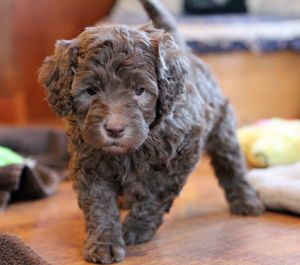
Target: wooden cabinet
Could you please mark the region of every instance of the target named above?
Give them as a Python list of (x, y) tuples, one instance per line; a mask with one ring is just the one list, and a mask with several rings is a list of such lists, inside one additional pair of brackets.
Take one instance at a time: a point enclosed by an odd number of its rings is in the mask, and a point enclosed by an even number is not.
[(115, 0), (78, 0), (74, 1), (66, 0), (55, 1), (51, 0), (0, 0), (0, 37), (1, 35), (0, 47), (0, 123), (47, 122), (55, 119), (44, 100), (44, 95), (43, 90), (37, 81), (38, 69), (45, 57), (53, 52), (54, 44), (57, 39), (67, 39), (75, 37), (79, 33), (86, 27), (94, 24), (109, 12)]
[(202, 56), (200, 57), (211, 66), (218, 80), (225, 95), (229, 98), (237, 113), (238, 120), (240, 125), (251, 123), (259, 119), (277, 117), (291, 119), (300, 118), (300, 76), (299, 72), (300, 66), (300, 52), (283, 51), (281, 52), (258, 54), (249, 52), (214, 54)]

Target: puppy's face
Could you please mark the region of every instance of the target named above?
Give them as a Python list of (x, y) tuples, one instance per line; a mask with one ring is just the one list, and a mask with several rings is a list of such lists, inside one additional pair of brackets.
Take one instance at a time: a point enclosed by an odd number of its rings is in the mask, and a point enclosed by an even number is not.
[[(61, 116), (69, 116), (76, 120), (76, 124), (80, 129), (84, 142), (109, 153), (124, 153), (139, 148), (147, 138), (153, 125), (171, 110), (172, 104), (176, 96), (182, 92), (185, 71), (179, 62), (180, 58), (179, 52), (171, 64), (166, 52), (167, 48), (176, 51), (177, 47), (170, 36), (160, 31), (153, 29), (149, 30), (135, 29), (124, 27), (116, 27), (106, 28), (95, 27), (89, 28), (72, 41), (62, 41), (57, 43), (55, 54), (46, 59), (41, 69), (40, 77), (47, 88), (48, 94), (48, 101), (54, 110)], [(163, 50), (161, 42), (165, 36), (167, 46)], [(174, 70), (175, 65), (178, 69)]]
[[(71, 91), (74, 103), (73, 108), (84, 139), (88, 143), (109, 152), (125, 152), (137, 148), (147, 139), (149, 131), (149, 127), (154, 120), (156, 115), (156, 107), (158, 96), (158, 91), (154, 53), (147, 44), (141, 41), (142, 38), (135, 38), (132, 43), (127, 43), (122, 33), (114, 35), (114, 38), (95, 41), (88, 45), (84, 45), (79, 51), (78, 63), (74, 75)], [(85, 41), (90, 41), (89, 35)]]

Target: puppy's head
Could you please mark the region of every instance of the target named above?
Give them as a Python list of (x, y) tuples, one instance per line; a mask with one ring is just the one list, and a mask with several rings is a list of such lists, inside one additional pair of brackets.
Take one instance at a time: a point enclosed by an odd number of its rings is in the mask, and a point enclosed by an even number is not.
[(183, 92), (187, 67), (183, 56), (170, 35), (149, 25), (138, 28), (130, 28), (125, 26), (111, 27), (94, 27), (88, 28), (75, 39), (68, 41), (57, 41), (54, 56), (46, 58), (40, 70), (40, 79), (46, 88), (48, 101), (53, 110), (60, 116), (73, 117), (80, 129), (83, 139), (86, 143), (111, 153), (123, 153), (136, 149), (144, 143), (152, 129), (158, 125), (163, 117), (171, 112), (174, 102), (179, 94)]

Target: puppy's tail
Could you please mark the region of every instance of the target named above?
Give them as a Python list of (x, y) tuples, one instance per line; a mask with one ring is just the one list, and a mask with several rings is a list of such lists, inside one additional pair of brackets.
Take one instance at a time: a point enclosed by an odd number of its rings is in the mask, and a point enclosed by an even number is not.
[(185, 40), (179, 31), (178, 28), (177, 24), (174, 17), (172, 15), (167, 9), (160, 1), (161, 0), (140, 0), (140, 1), (144, 7), (148, 15), (153, 22), (155, 26), (168, 32), (173, 36), (176, 42), (181, 48), (186, 49), (186, 45)]

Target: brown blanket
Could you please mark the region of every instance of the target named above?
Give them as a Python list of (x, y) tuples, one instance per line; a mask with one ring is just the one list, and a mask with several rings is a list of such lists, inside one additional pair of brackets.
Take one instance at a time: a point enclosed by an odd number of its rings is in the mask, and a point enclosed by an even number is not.
[(0, 145), (4, 146), (11, 149), (16, 152), (26, 157), (30, 157), (43, 164), (44, 165), (57, 170), (63, 170), (66, 168), (69, 158), (67, 150), (67, 140), (65, 135), (63, 131), (58, 129), (51, 129), (44, 127), (30, 127), (26, 128), (14, 127), (0, 127)]
[(9, 148), (25, 157), (29, 157), (31, 162), (22, 164), (16, 164), (3, 167), (0, 167), (0, 210), (5, 209), (8, 202), (10, 201), (42, 198), (48, 196), (54, 193), (58, 185), (59, 181), (65, 177), (69, 157), (67, 151), (67, 141), (63, 131), (45, 128), (0, 128), (0, 145)]
[(40, 265), (50, 265), (50, 263), (49, 263), (44, 260), (35, 252), (19, 238), (13, 235), (5, 234), (0, 234), (0, 264), (5, 264)]

